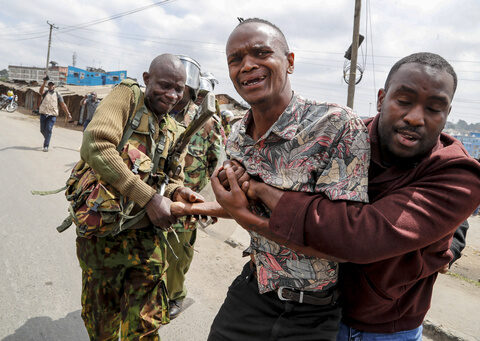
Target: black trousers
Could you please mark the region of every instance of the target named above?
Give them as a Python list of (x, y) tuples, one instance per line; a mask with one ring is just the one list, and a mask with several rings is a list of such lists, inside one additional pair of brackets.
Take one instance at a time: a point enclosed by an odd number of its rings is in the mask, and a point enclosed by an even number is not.
[(248, 262), (244, 267), (241, 274), (234, 280), (229, 289), (225, 300), (213, 322), (208, 339), (210, 341), (222, 341), (226, 340), (237, 341), (254, 340), (265, 341), (270, 340), (274, 341), (281, 340), (302, 341), (335, 340), (338, 331), (341, 314), (341, 308), (337, 305), (328, 305), (322, 306), (279, 300), (276, 291), (263, 294), (259, 294), (257, 282), (254, 271)]

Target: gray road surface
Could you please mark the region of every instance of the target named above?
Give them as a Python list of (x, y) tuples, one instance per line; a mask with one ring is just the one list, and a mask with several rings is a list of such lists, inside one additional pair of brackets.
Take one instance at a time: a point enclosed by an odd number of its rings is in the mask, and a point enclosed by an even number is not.
[[(55, 229), (67, 215), (67, 204), (63, 193), (44, 197), (32, 196), (29, 191), (57, 189), (63, 186), (71, 168), (78, 159), (82, 132), (55, 127), (49, 152), (45, 153), (41, 150), (43, 139), (39, 131), (38, 117), (0, 111), (0, 274), (0, 340), (8, 341), (49, 340), (88, 340), (80, 315), (81, 275), (75, 253), (75, 232), (73, 227), (60, 235)], [(221, 237), (214, 238), (200, 231), (196, 257), (189, 277), (190, 303), (195, 302), (177, 320), (161, 329), (162, 340), (205, 340), (212, 320), (224, 298), (227, 287), (242, 267), (241, 250), (230, 246), (218, 240), (236, 230), (234, 225), (221, 223), (216, 227), (223, 230), (216, 233)], [(189, 320), (188, 328), (181, 328), (184, 320)], [(242, 234), (237, 240), (247, 237)]]

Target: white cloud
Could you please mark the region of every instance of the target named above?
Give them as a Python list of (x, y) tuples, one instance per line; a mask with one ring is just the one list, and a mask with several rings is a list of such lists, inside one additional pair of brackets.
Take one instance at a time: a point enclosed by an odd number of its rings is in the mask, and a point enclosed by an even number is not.
[[(342, 81), (343, 54), (351, 42), (353, 21), (353, 0), (331, 1), (304, 0), (295, 2), (284, 0), (223, 0), (178, 0), (80, 30), (65, 32), (65, 27), (104, 18), (154, 3), (146, 0), (134, 2), (123, 0), (112, 1), (68, 0), (54, 3), (46, 0), (9, 2), (3, 5), (0, 15), (0, 70), (11, 64), (45, 66), (48, 29), (47, 20), (59, 26), (53, 36), (51, 58), (63, 65), (71, 65), (73, 51), (78, 54), (78, 67), (95, 66), (110, 70), (126, 69), (129, 75), (141, 79), (141, 75), (155, 56), (165, 52), (188, 55), (198, 60), (204, 68), (214, 73), (220, 81), (217, 92), (225, 92), (238, 98), (229, 79), (224, 52), (226, 39), (237, 23), (237, 17), (260, 17), (272, 21), (284, 31), (291, 48), (296, 54), (296, 69), (292, 79), (294, 89), (307, 97), (345, 104), (348, 86)], [(480, 105), (478, 98), (480, 86), (480, 27), (477, 16), (480, 11), (480, 3), (475, 0), (452, 1), (448, 0), (405, 0), (399, 1), (363, 0), (362, 4), (361, 33), (368, 34), (358, 63), (366, 67), (363, 79), (356, 89), (355, 108), (360, 114), (375, 114), (376, 90), (383, 85), (387, 72), (396, 60), (410, 53), (422, 51), (436, 52), (450, 61), (458, 72), (459, 84), (450, 119), (455, 121), (461, 118), (469, 122), (476, 122)], [(366, 20), (368, 3), (370, 7), (371, 30)], [(42, 36), (35, 39), (22, 39)]]

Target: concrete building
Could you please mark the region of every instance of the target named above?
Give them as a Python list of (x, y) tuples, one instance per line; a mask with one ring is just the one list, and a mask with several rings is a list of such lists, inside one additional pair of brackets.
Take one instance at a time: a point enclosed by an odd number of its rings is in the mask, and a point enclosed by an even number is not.
[(127, 78), (127, 70), (120, 71), (116, 71), (106, 72), (100, 69), (87, 68), (86, 70), (71, 66), (69, 66), (68, 69), (67, 79), (66, 83), (70, 85), (94, 86), (99, 85), (111, 85), (120, 83), (123, 80)]
[(467, 134), (453, 134), (453, 138), (454, 137), (460, 141), (461, 141), (468, 153), (473, 157), (477, 159), (480, 158), (480, 133), (475, 132), (471, 132)]
[[(16, 82), (35, 83), (42, 83), (45, 76), (45, 68), (36, 67), (22, 66), (8, 65), (8, 77), (9, 81)], [(54, 66), (49, 68), (48, 73), (50, 80), (57, 84), (64, 84), (66, 81), (66, 76), (67, 68), (58, 66)]]

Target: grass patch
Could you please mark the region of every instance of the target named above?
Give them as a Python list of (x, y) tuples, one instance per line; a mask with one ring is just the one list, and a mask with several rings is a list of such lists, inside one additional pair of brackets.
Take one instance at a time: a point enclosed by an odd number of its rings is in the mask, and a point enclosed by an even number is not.
[(472, 284), (479, 288), (480, 288), (480, 282), (478, 281), (473, 280), (462, 275), (449, 271), (447, 274), (451, 276), (467, 282)]

